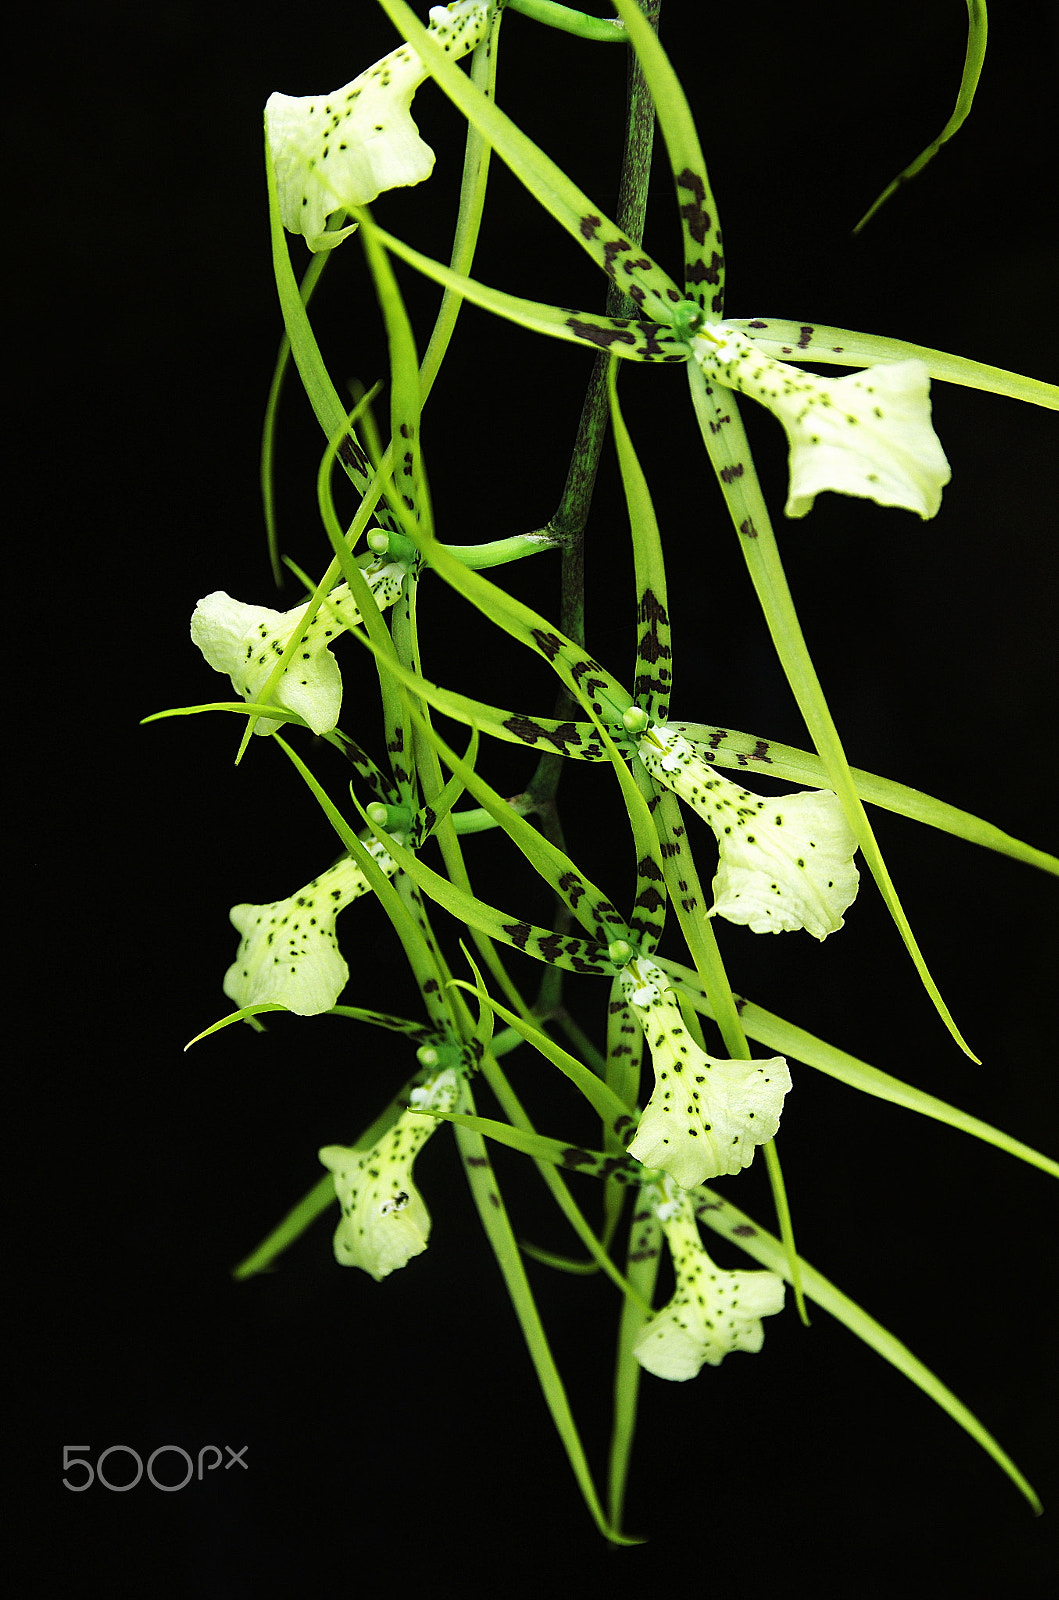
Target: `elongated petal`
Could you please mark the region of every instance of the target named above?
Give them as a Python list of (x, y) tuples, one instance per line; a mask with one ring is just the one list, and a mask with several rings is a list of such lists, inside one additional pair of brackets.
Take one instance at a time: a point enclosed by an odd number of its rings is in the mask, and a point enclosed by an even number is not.
[[(285, 612), (239, 602), (222, 590), (200, 599), (191, 620), (191, 637), (211, 667), (229, 676), (236, 692), (249, 702), (256, 700), (304, 614), (304, 604)], [(328, 646), (346, 629), (362, 620), (345, 584), (338, 587), (326, 600), (307, 627), (293, 658), (287, 664), (272, 696), (274, 702), (301, 716), (316, 735), (333, 730), (337, 722), (342, 702), (342, 678)], [(394, 562), (379, 562), (364, 572), (380, 607), (392, 603), (400, 592), (404, 569)], [(263, 716), (254, 726), (257, 734), (270, 734), (280, 724)]]
[(853, 860), (857, 845), (838, 798), (828, 791), (808, 791), (775, 798), (758, 796), (723, 777), (705, 758), (704, 750), (669, 727), (654, 726), (639, 740), (639, 756), (651, 774), (692, 806), (709, 825), (718, 840), (720, 863), (713, 885), (713, 913), (762, 933), (804, 929), (820, 941), (843, 926), (843, 914), (856, 897), (860, 877)]
[(700, 329), (693, 341), (693, 354), (707, 376), (751, 396), (776, 414), (788, 434), (790, 479), (786, 515), (798, 519), (810, 511), (817, 493), (831, 490), (911, 510), (927, 520), (940, 509), (942, 490), (952, 474), (932, 425), (928, 371), (923, 361), (911, 360), (876, 366), (835, 379), (817, 376), (764, 355), (739, 329), (720, 323)]
[(645, 1165), (666, 1172), (683, 1188), (691, 1188), (711, 1177), (739, 1172), (751, 1163), (756, 1147), (772, 1138), (778, 1129), (783, 1100), (792, 1085), (789, 1070), (782, 1056), (760, 1061), (722, 1060), (707, 1055), (693, 1040), (685, 1027), (676, 996), (661, 968), (640, 957), (621, 972), (621, 989), (641, 1024), (651, 1053), (656, 1083), (628, 1151)]
[(736, 1350), (755, 1352), (761, 1349), (765, 1335), (761, 1319), (784, 1308), (784, 1282), (771, 1271), (747, 1270), (726, 1271), (717, 1267), (702, 1245), (688, 1195), (679, 1195), (666, 1185), (667, 1203), (656, 1208), (670, 1247), (677, 1281), (676, 1290), (670, 1302), (642, 1329), (632, 1348), (639, 1364), (658, 1377), (683, 1382), (696, 1376), (704, 1364), (718, 1366), (726, 1354)]
[[(224, 992), (239, 1007), (272, 1002), (300, 1015), (313, 1015), (332, 1009), (349, 978), (349, 969), (336, 944), (335, 921), (340, 909), (368, 891), (368, 881), (356, 863), (348, 858), (337, 863), (287, 900), (263, 905), (241, 904), (231, 908), (230, 919), (242, 937), (237, 954), (224, 979)], [(388, 875), (397, 869), (394, 862), (379, 842), (371, 838), (364, 846)]]
[[(426, 1249), (431, 1227), (431, 1217), (413, 1179), (414, 1158), (438, 1125), (430, 1118), (406, 1111), (374, 1146), (363, 1152), (335, 1145), (320, 1149), (319, 1160), (333, 1173), (342, 1215), (334, 1236), (334, 1254), (339, 1264), (361, 1267), (379, 1282)], [(411, 1093), (411, 1103), (425, 1109), (452, 1110), (457, 1102), (459, 1081), (457, 1071), (450, 1069)]]
[[(337, 236), (324, 233), (327, 219), (334, 212), (368, 204), (385, 190), (418, 184), (431, 175), (435, 159), (433, 151), (422, 141), (410, 111), (413, 96), (428, 74), (418, 53), (405, 43), (332, 94), (296, 97), (273, 93), (265, 106), (265, 126), (276, 177), (281, 220), (288, 231), (304, 235), (311, 250), (327, 247), (354, 230), (348, 227)], [(429, 30), (446, 51), (459, 58), (484, 39), (488, 24), (487, 0), (460, 0), (451, 6), (436, 6), (429, 12)]]

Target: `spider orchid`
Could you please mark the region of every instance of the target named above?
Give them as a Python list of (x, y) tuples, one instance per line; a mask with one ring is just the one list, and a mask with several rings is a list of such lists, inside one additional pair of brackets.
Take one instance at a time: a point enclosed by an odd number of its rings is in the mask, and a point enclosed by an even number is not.
[[(264, 905), (241, 904), (232, 908), (229, 918), (242, 937), (235, 960), (224, 978), (223, 991), (239, 1008), (266, 1003), (278, 1004), (299, 1015), (314, 1015), (331, 1010), (349, 979), (349, 969), (336, 944), (335, 921), (341, 909), (370, 890), (368, 880), (358, 864), (347, 856), (287, 899)], [(364, 847), (388, 877), (396, 871), (396, 863), (374, 837), (364, 839)]]
[(430, 1214), (413, 1180), (414, 1160), (439, 1123), (418, 1113), (429, 1110), (452, 1111), (459, 1097), (460, 1077), (457, 1070), (449, 1067), (410, 1092), (409, 1105), (419, 1110), (405, 1110), (393, 1125), (368, 1151), (332, 1145), (319, 1150), (319, 1161), (332, 1172), (342, 1215), (334, 1236), (334, 1254), (339, 1264), (360, 1267), (379, 1282), (426, 1249), (431, 1228)]
[[(684, 241), (684, 289), (594, 205), (560, 169), (448, 62), (402, 0), (383, 0), (386, 8), (420, 53), (435, 78), (533, 193), (629, 298), (636, 314), (618, 318), (544, 305), (504, 294), (456, 273), (376, 229), (388, 249), (476, 304), (539, 332), (642, 362), (684, 362), (694, 369), (693, 396), (707, 448), (743, 532), (756, 532), (740, 502), (735, 480), (754, 474), (738, 418), (723, 391), (742, 391), (775, 412), (790, 441), (789, 517), (805, 516), (818, 493), (831, 490), (913, 510), (924, 518), (935, 516), (951, 472), (931, 422), (928, 366), (899, 341), (874, 340), (872, 357), (850, 356), (868, 371), (834, 379), (806, 373), (755, 348), (755, 335), (765, 322), (723, 322), (725, 257), (703, 156), (681, 88), (657, 38), (632, 0), (615, 0), (627, 35), (648, 74), (673, 170)], [(822, 354), (810, 345), (803, 358), (816, 361)], [(864, 336), (849, 335), (858, 352)]]
[(765, 1270), (723, 1270), (716, 1266), (702, 1244), (690, 1196), (665, 1177), (647, 1195), (661, 1224), (671, 1253), (677, 1284), (670, 1302), (643, 1326), (632, 1348), (639, 1364), (658, 1377), (681, 1382), (695, 1377), (705, 1363), (715, 1367), (732, 1351), (759, 1352), (765, 1339), (761, 1318), (783, 1310), (785, 1286), (778, 1274)]
[[(895, 341), (842, 330), (725, 316), (724, 250), (691, 111), (640, 0), (614, 0), (619, 22), (581, 15), (548, 0), (510, 0), (534, 18), (587, 36), (626, 40), (647, 83), (631, 95), (621, 194), (623, 226), (612, 223), (500, 110), (494, 91), (496, 21), (505, 0), (453, 0), (419, 22), (404, 0), (378, 0), (405, 42), (331, 96), (271, 96), (265, 111), (272, 258), (290, 347), (281, 355), (272, 401), (289, 355), (329, 444), (317, 477), (321, 511), (337, 560), (308, 602), (286, 612), (244, 605), (219, 591), (198, 602), (192, 638), (215, 670), (230, 675), (237, 697), (217, 708), (270, 733), (288, 718), (342, 749), (355, 814), (315, 776), (295, 742), (274, 737), (265, 759), (289, 758), (348, 853), (293, 896), (265, 905), (238, 904), (230, 918), (239, 931), (224, 993), (240, 1008), (207, 1033), (259, 1010), (334, 1012), (420, 1044), (417, 1070), (353, 1146), (328, 1145), (318, 1152), (326, 1172), (235, 1272), (261, 1272), (336, 1196), (338, 1263), (386, 1279), (428, 1248), (432, 1217), (415, 1182), (415, 1161), (440, 1119), (457, 1122), (463, 1168), (585, 1503), (609, 1541), (631, 1540), (618, 1525), (636, 1411), (636, 1366), (674, 1383), (736, 1351), (759, 1351), (788, 1279), (946, 1407), (1034, 1501), (1033, 1489), (959, 1401), (874, 1320), (797, 1254), (773, 1141), (793, 1081), (784, 1055), (749, 1060), (749, 1047), (778, 1049), (863, 1092), (971, 1133), (1048, 1172), (1049, 1158), (734, 994), (705, 907), (679, 801), (697, 810), (719, 843), (709, 918), (726, 917), (754, 932), (806, 931), (817, 941), (841, 928), (859, 889), (858, 846), (942, 1016), (960, 1039), (924, 964), (876, 844), (864, 802), (885, 806), (1055, 871), (1056, 861), (984, 821), (849, 764), (811, 663), (742, 424), (742, 394), (773, 411), (787, 434), (790, 468), (785, 512), (803, 518), (824, 492), (874, 499), (925, 518), (937, 515), (950, 468), (931, 424), (932, 375), (1044, 399), (1048, 386)], [(716, 528), (698, 524), (700, 497), (674, 429), (666, 429), (658, 477), (677, 485), (671, 520), (657, 514), (618, 401), (616, 361), (597, 362), (558, 514), (537, 531), (461, 547), (445, 544), (441, 496), (435, 524), (422, 460), (422, 411), (463, 299), (524, 327), (595, 353), (678, 366), (782, 667), (817, 753), (671, 720), (674, 642), (667, 587), (667, 522), (677, 538), (695, 536), (694, 572), (728, 605), (712, 574)], [(485, 1140), (531, 1157), (592, 1260), (623, 1289), (610, 1466), (609, 1512), (597, 1492)], [(486, 190), (488, 146), (610, 280), (609, 307), (622, 315), (548, 307), (476, 284), (455, 267), (471, 270)], [(329, 251), (357, 227), (386, 329), (391, 448), (363, 446), (309, 320), (309, 294)], [(583, 629), (579, 540), (608, 407), (628, 515), (636, 607), (632, 693), (589, 653)], [(411, 112), (416, 87), (430, 74), (471, 124), (449, 268), (379, 230), (365, 206), (385, 190), (421, 183), (433, 170)], [(554, 805), (556, 756), (611, 765), (632, 833), (636, 896), (625, 915), (567, 854)], [(527, 1046), (561, 1073), (593, 1110), (592, 1148), (535, 1132), (502, 1062)], [(334, 638), (363, 621), (380, 675), (382, 764), (335, 729), (342, 706)], [(545, 718), (475, 697), (501, 681), (507, 661), (464, 629), (464, 603), (556, 672), (567, 698)], [(642, 249), (646, 132), (658, 120), (668, 151), (683, 233), (675, 282)], [(500, 855), (477, 835), (496, 828), (562, 910), (547, 929), (492, 904)], [(558, 626), (480, 570), (563, 544)], [(751, 1168), (759, 1145), (783, 1236), (776, 1238), (703, 1184)], [(444, 515), (488, 525), (507, 514), (475, 491), (488, 447), (472, 425), (458, 454), (455, 501)], [(423, 359), (390, 257), (398, 256), (447, 290)], [(492, 738), (545, 756), (526, 788), (509, 800), (484, 775)], [(380, 902), (370, 946), (346, 964), (335, 936), (338, 913), (373, 889)], [(426, 1021), (363, 1008), (386, 998), (395, 939), (406, 954)], [(603, 1051), (567, 1011), (567, 983), (611, 985)], [(436, 631), (423, 634), (441, 675), (446, 659), (463, 666), (473, 643), (470, 693), (423, 676), (419, 605), (438, 604)], [(826, 784), (775, 798), (752, 793), (716, 769), (759, 764), (793, 784)], [(510, 258), (524, 274), (545, 266), (548, 224), (508, 229)], [(565, 1185), (565, 1171), (606, 1182), (604, 1237)], [(344, 537), (328, 475), (341, 462), (364, 503)], [(755, 1269), (724, 1271), (704, 1248), (699, 1225), (740, 1244)], [(489, 401), (509, 360), (500, 335), (478, 346), (480, 387)], [(610, 1259), (623, 1194), (636, 1194), (625, 1273)], [(676, 1279), (669, 1301), (653, 1312), (654, 1284), (663, 1233)], [(299, 290), (283, 226), (320, 254)], [(476, 1068), (508, 1123), (477, 1114), (470, 1088)], [(475, 981), (449, 976), (459, 934), (475, 939), (483, 971), (460, 943)], [(671, 909), (687, 954), (654, 959)], [(547, 971), (532, 1005), (521, 997), (522, 957)], [(473, 728), (465, 756), (454, 751), (434, 719)], [(714, 1018), (725, 1059), (709, 1054), (693, 1007)], [(798, 362), (858, 368), (850, 377), (816, 378)], [(276, 815), (263, 818), (273, 836), (296, 824), (275, 795)], [(656, 372), (658, 405), (674, 403), (675, 376)], [(508, 443), (518, 390), (496, 417)], [(370, 553), (350, 556), (373, 512), (381, 526), (366, 536)], [(360, 1004), (338, 1005), (353, 968)], [(372, 607), (397, 602), (390, 630)], [(650, 1052), (650, 1091), (643, 1090), (643, 1041)], [(708, 615), (701, 589), (693, 597), (699, 623)], [(558, 1019), (571, 1050), (545, 1030)]]
[[(191, 637), (211, 667), (230, 676), (234, 688), (248, 703), (256, 700), (295, 632), (300, 630), (305, 612), (304, 603), (285, 612), (239, 602), (223, 591), (216, 591), (199, 601), (191, 620)], [(342, 678), (329, 646), (344, 631), (362, 622), (361, 613), (349, 596), (348, 585), (342, 584), (332, 591), (309, 622), (294, 655), (281, 674), (272, 697), (275, 703), (299, 715), (317, 736), (335, 728), (342, 702)], [(374, 561), (363, 572), (380, 608), (393, 604), (400, 593), (406, 569), (394, 561)], [(255, 733), (270, 734), (279, 726), (275, 719), (260, 717), (255, 724)]]
[[(419, 184), (432, 174), (435, 154), (420, 137), (410, 109), (414, 93), (429, 74), (418, 52), (404, 44), (333, 93), (301, 97), (272, 93), (265, 107), (266, 135), (276, 177), (280, 216), (286, 230), (304, 235), (310, 250), (329, 249), (353, 232), (357, 224), (327, 232), (329, 216), (369, 203), (386, 190)], [(460, 0), (430, 9), (428, 31), (441, 48), (455, 60), (477, 46), (488, 31), (490, 7), (485, 0)]]
[(640, 1023), (650, 1049), (656, 1085), (627, 1152), (646, 1166), (667, 1172), (682, 1188), (691, 1188), (715, 1176), (737, 1173), (751, 1164), (756, 1147), (772, 1139), (778, 1128), (783, 1101), (792, 1084), (789, 1070), (782, 1056), (758, 1061), (716, 1059), (708, 1055), (692, 1040), (682, 1017), (676, 995), (661, 967), (641, 956), (622, 969), (619, 978), (621, 991)]

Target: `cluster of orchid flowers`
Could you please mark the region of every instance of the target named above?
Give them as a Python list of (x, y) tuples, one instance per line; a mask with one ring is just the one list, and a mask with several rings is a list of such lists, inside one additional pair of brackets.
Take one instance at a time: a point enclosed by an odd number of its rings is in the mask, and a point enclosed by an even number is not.
[[(501, 2), (466, 0), (432, 8), (424, 28), (401, 0), (380, 0), (406, 42), (331, 95), (272, 96), (264, 110), (275, 235), (300, 234), (320, 261), (359, 229), (388, 326), (394, 450), (371, 461), (326, 374), (285, 251), (276, 268), (292, 354), (328, 440), (328, 467), (339, 461), (364, 499), (351, 530), (324, 513), (337, 559), (309, 599), (284, 613), (213, 592), (196, 607), (191, 634), (209, 665), (229, 678), (256, 734), (274, 737), (303, 775), (343, 843), (343, 856), (286, 899), (231, 910), (241, 942), (223, 985), (239, 1019), (278, 1008), (306, 1017), (334, 1010), (401, 1032), (417, 1050), (417, 1070), (377, 1123), (356, 1143), (319, 1152), (330, 1177), (306, 1199), (303, 1221), (338, 1197), (335, 1258), (381, 1280), (426, 1249), (431, 1221), (412, 1171), (417, 1154), (442, 1119), (453, 1122), (482, 1214), (524, 1324), (536, 1330), (511, 1236), (499, 1239), (484, 1139), (497, 1138), (553, 1167), (553, 1188), (590, 1254), (625, 1292), (626, 1359), (665, 1379), (686, 1380), (732, 1351), (761, 1349), (764, 1318), (783, 1308), (785, 1281), (812, 1295), (816, 1277), (793, 1249), (773, 1142), (792, 1079), (785, 1053), (751, 1057), (748, 1011), (732, 997), (713, 931), (718, 917), (761, 933), (835, 934), (858, 893), (860, 850), (946, 1023), (960, 1042), (906, 923), (862, 806), (866, 797), (923, 816), (924, 797), (849, 769), (805, 648), (739, 417), (737, 392), (769, 408), (783, 424), (789, 444), (788, 517), (804, 517), (822, 491), (861, 496), (929, 518), (938, 512), (950, 469), (931, 422), (930, 377), (939, 375), (1054, 405), (1056, 391), (960, 359), (846, 331), (764, 319), (724, 320), (722, 245), (702, 154), (678, 80), (634, 0), (616, 0), (620, 23), (565, 17), (591, 37), (620, 36), (635, 50), (654, 96), (677, 187), (686, 256), (682, 289), (503, 115), (492, 92)], [(420, 411), (441, 356), (420, 370), (388, 256), (399, 255), (446, 288), (444, 344), (462, 300), (605, 356), (686, 367), (696, 415), (779, 654), (814, 741), (814, 755), (671, 719), (672, 674), (662, 537), (617, 399), (614, 359), (609, 362), (609, 404), (632, 527), (637, 587), (638, 668), (631, 693), (575, 639), (509, 596), (477, 570), (555, 543), (537, 534), (474, 548), (439, 544), (420, 473)], [(435, 162), (411, 118), (412, 96), (432, 76), (467, 116), (471, 130), (463, 209), (478, 213), (490, 145), (627, 297), (624, 315), (578, 312), (517, 299), (473, 280), (466, 238), (445, 267), (379, 230), (364, 208), (385, 191), (424, 182)], [(481, 736), (612, 767), (630, 820), (638, 866), (637, 899), (626, 918), (530, 820), (535, 806), (504, 801), (476, 770)], [(532, 716), (472, 699), (428, 680), (418, 664), (414, 604), (429, 571), (552, 666), (568, 698), (563, 716)], [(351, 976), (335, 932), (338, 913), (367, 893), (383, 900), (418, 978), (428, 1022), (407, 1021), (340, 1000)], [(499, 942), (536, 957), (551, 969), (610, 979), (608, 1048), (586, 1063), (547, 1032), (548, 1010), (525, 1005), (495, 953)], [(570, 1077), (601, 1114), (603, 1148), (595, 1153), (537, 1135), (506, 1087), (498, 1057), (526, 1040)], [(539, 929), (473, 893), (458, 840), (482, 826), (504, 829), (566, 908), (560, 930)], [(343, 680), (333, 647), (351, 630), (373, 653), (383, 681), (389, 772), (339, 730)], [(375, 797), (352, 826), (279, 733), (303, 725), (342, 751)], [(783, 1226), (774, 1241), (706, 1186), (746, 1168), (763, 1146)], [(426, 919), (430, 900), (464, 924), (505, 998), (496, 998), (475, 962), (472, 982), (453, 978)], [(606, 1182), (607, 1222), (602, 1242), (570, 1210), (562, 1167), (597, 1173)], [(1055, 871), (1055, 862), (937, 801), (927, 820)], [(709, 904), (700, 891), (679, 801), (709, 825), (718, 854)], [(633, 1187), (641, 1200), (625, 1275), (609, 1259), (619, 1191)], [(704, 1248), (700, 1221), (745, 1245), (761, 1264), (754, 1270), (722, 1270)], [(891, 1099), (890, 1080), (822, 1045), (814, 1065)], [(780, 797), (757, 794), (717, 770), (758, 765), (804, 786)], [(690, 969), (658, 953), (667, 907), (674, 911), (693, 959)], [(461, 758), (433, 730), (431, 708), (468, 725), (472, 744)], [(672, 1262), (676, 1289), (662, 1310), (650, 1307), (662, 1237)], [(599, 1526), (617, 1538), (586, 1483), (568, 1417), (555, 1416)], [(471, 1083), (483, 1071), (509, 1122), (478, 1116)], [(905, 1102), (945, 1121), (950, 1108), (902, 1084)], [(642, 1043), (654, 1074), (647, 1105), (637, 1110)], [(727, 1054), (708, 1053), (697, 1015), (717, 1024)], [(857, 368), (828, 380), (782, 357)], [(981, 1135), (1047, 1167), (1047, 1160), (990, 1129)], [(428, 838), (441, 845), (444, 875), (420, 858)], [(473, 51), (470, 76), (453, 63)]]

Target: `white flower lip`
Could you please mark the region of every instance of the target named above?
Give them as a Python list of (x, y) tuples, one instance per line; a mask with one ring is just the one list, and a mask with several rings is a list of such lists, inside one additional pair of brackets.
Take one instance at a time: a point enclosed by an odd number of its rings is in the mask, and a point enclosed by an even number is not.
[[(311, 250), (331, 247), (354, 230), (355, 225), (329, 234), (325, 223), (334, 212), (368, 204), (386, 190), (416, 185), (431, 176), (435, 155), (420, 137), (410, 109), (414, 93), (429, 74), (418, 53), (405, 43), (332, 94), (296, 97), (274, 92), (265, 105), (265, 127), (275, 172), (281, 220), (287, 231), (304, 235)], [(432, 7), (427, 28), (447, 52), (457, 58), (475, 47), (487, 33), (489, 7), (485, 0), (458, 0), (454, 5)]]
[[(370, 889), (365, 875), (353, 860), (347, 858), (337, 863), (286, 900), (263, 905), (241, 904), (232, 908), (230, 917), (241, 938), (235, 961), (224, 976), (224, 993), (240, 1008), (257, 1004), (276, 1003), (301, 1016), (314, 1015), (331, 1010), (349, 979), (349, 969), (336, 944), (335, 921), (340, 910)], [(381, 844), (373, 838), (364, 844), (384, 872), (392, 874), (397, 866)]]
[(782, 1056), (756, 1061), (723, 1060), (707, 1055), (687, 1033), (676, 997), (662, 969), (640, 957), (620, 974), (621, 989), (641, 1024), (651, 1052), (656, 1084), (627, 1152), (646, 1166), (667, 1172), (684, 1190), (723, 1174), (735, 1174), (751, 1164), (756, 1147), (773, 1138), (778, 1128), (783, 1101), (792, 1084), (789, 1070)]
[[(334, 1236), (334, 1254), (340, 1265), (358, 1266), (379, 1282), (426, 1249), (431, 1229), (430, 1215), (413, 1179), (413, 1166), (417, 1154), (438, 1125), (429, 1117), (405, 1111), (375, 1145), (365, 1152), (334, 1145), (319, 1150), (319, 1159), (333, 1174), (342, 1215)], [(459, 1073), (450, 1068), (437, 1075), (418, 1099), (419, 1104), (445, 1111), (454, 1109), (459, 1095)]]
[(758, 1352), (764, 1341), (763, 1317), (783, 1310), (785, 1288), (782, 1278), (767, 1269), (726, 1271), (717, 1267), (703, 1247), (689, 1198), (685, 1195), (674, 1197), (666, 1184), (667, 1203), (654, 1206), (667, 1236), (676, 1275), (676, 1290), (668, 1304), (643, 1326), (632, 1349), (639, 1364), (656, 1376), (672, 1381), (686, 1381), (696, 1376), (704, 1364), (716, 1366), (732, 1351)]
[(913, 511), (925, 520), (934, 517), (940, 508), (942, 492), (952, 473), (931, 421), (930, 382), (927, 366), (918, 359), (882, 364), (838, 378), (820, 377), (764, 355), (743, 332), (718, 322), (695, 334), (692, 349), (704, 373), (729, 387), (743, 391), (775, 413), (784, 426), (789, 442), (789, 491), (785, 511), (790, 518), (805, 517), (818, 493), (830, 490)]
[[(235, 691), (250, 703), (257, 699), (305, 612), (304, 603), (284, 612), (236, 601), (224, 591), (215, 591), (198, 602), (191, 621), (191, 637), (211, 667), (229, 676)], [(329, 647), (343, 632), (361, 621), (361, 614), (350, 598), (347, 584), (333, 590), (307, 626), (302, 641), (277, 682), (273, 700), (301, 717), (317, 736), (335, 728), (342, 704), (342, 677)], [(404, 570), (395, 562), (379, 561), (365, 569), (365, 575), (379, 606), (391, 605), (400, 593)], [(255, 733), (269, 735), (280, 725), (275, 719), (261, 716), (255, 724)]]
[(714, 903), (711, 912), (759, 933), (805, 930), (820, 941), (843, 926), (843, 915), (856, 897), (860, 877), (853, 860), (858, 845), (837, 797), (829, 791), (808, 791), (777, 797), (758, 796), (723, 777), (706, 759), (700, 747), (670, 727), (653, 726), (638, 744), (640, 758), (651, 775), (691, 805), (710, 826), (718, 842), (720, 861), (713, 883)]

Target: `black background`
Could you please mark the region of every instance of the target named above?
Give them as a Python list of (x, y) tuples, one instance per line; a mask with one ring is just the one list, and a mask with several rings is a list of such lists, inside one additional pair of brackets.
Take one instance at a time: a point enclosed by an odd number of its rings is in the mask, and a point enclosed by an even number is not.
[[(230, 1032), (183, 1055), (182, 1043), (228, 1008), (219, 985), (234, 948), (228, 905), (283, 896), (330, 860), (334, 842), (297, 780), (262, 739), (234, 769), (235, 722), (217, 717), (138, 726), (145, 714), (219, 693), (186, 635), (194, 601), (213, 588), (271, 604), (256, 477), (259, 425), (280, 327), (270, 269), (259, 116), (268, 92), (332, 88), (393, 46), (386, 18), (367, 2), (324, 13), (174, 1), (149, 7), (53, 5), (24, 77), (9, 343), (19, 360), (11, 488), (18, 734), (9, 784), (32, 805), (9, 841), (18, 879), (9, 998), (20, 1119), (12, 1143), (17, 1284), (19, 1477), (33, 1534), (18, 1562), (19, 1594), (271, 1596), (317, 1588), (575, 1594), (635, 1585), (765, 1593), (1045, 1595), (1055, 1556), (1054, 1199), (1047, 1177), (961, 1135), (799, 1070), (780, 1139), (799, 1243), (806, 1256), (911, 1345), (1013, 1453), (1050, 1508), (1037, 1522), (993, 1464), (945, 1416), (823, 1313), (769, 1319), (764, 1349), (681, 1386), (645, 1380), (627, 1523), (649, 1543), (610, 1553), (583, 1510), (446, 1138), (433, 1140), (416, 1170), (436, 1224), (429, 1252), (381, 1285), (335, 1267), (322, 1223), (267, 1277), (236, 1286), (228, 1269), (318, 1176), (317, 1146), (354, 1136), (411, 1070), (386, 1037), (330, 1017)], [(947, 118), (963, 62), (960, 0), (890, 4), (883, 13), (748, 0), (733, 11), (670, 0), (662, 31), (697, 114), (728, 244), (730, 315), (806, 318), (903, 337), (1046, 378), (1056, 371), (1049, 111), (1056, 55), (1043, 4), (997, 9), (978, 108), (955, 141), (854, 240), (856, 216)], [(934, 417), (954, 471), (936, 522), (825, 495), (806, 521), (777, 529), (808, 638), (851, 760), (986, 815), (1018, 837), (1055, 848), (1054, 416), (1002, 398), (936, 384)], [(880, 814), (879, 839), (940, 986), (984, 1067), (964, 1061), (933, 1014), (870, 884), (827, 945), (721, 930), (734, 987), (852, 1051), (1038, 1146), (1054, 1147), (1052, 886), (1030, 869)], [(663, 520), (674, 614), (678, 716), (802, 742), (676, 371), (634, 368), (621, 378), (625, 409)], [(424, 423), (440, 536), (470, 543), (539, 526), (557, 502), (589, 358), (467, 311)], [(513, 14), (501, 30), (500, 101), (609, 210), (620, 156), (622, 52), (557, 37)], [(475, 272), (486, 281), (554, 303), (598, 305), (596, 270), (498, 165)], [(561, 1278), (529, 1266), (597, 1475), (605, 1458), (614, 1293), (596, 1280)], [(549, 680), (440, 593), (425, 597), (428, 673), (523, 710), (549, 710)], [(247, 1463), (174, 1493), (64, 1489), (62, 1446), (247, 1445)], [(589, 645), (621, 676), (632, 670), (631, 582), (624, 511), (608, 446), (589, 535)], [(385, 375), (385, 348), (356, 242), (327, 269), (315, 312), (335, 377)], [(444, 258), (460, 166), (456, 114), (424, 87), (415, 116), (440, 159), (428, 185), (379, 200), (380, 221)], [(280, 419), (280, 516), (284, 549), (314, 571), (327, 557), (315, 510), (316, 424), (292, 387)], [(621, 900), (627, 859), (608, 837), (598, 775), (573, 772), (566, 792), (571, 853)], [(346, 914), (351, 1000), (397, 1009), (381, 920), (366, 905)], [(571, 1246), (535, 1178), (501, 1151), (497, 1166), (519, 1234), (558, 1251)], [(567, 1133), (578, 1112), (516, 1057), (511, 1072), (545, 1131)], [(769, 500), (781, 508), (786, 454), (774, 421), (747, 419)], [(669, 185), (660, 166), (647, 243), (671, 267), (677, 243)], [(509, 576), (515, 590), (555, 614), (555, 569), (545, 556)], [(726, 1192), (767, 1221), (761, 1163)], [(374, 727), (370, 679), (359, 712), (350, 654), (343, 725)], [(527, 762), (505, 749), (488, 771), (505, 793), (527, 781)], [(423, 340), (435, 294), (401, 274)]]

